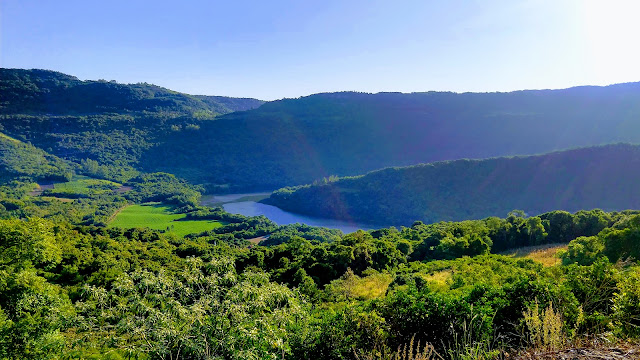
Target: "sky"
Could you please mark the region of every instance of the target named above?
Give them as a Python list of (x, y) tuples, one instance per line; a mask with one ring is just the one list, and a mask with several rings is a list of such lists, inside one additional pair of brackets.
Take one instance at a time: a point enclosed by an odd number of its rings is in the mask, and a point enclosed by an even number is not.
[(298, 97), (321, 92), (346, 91), (378, 92), (385, 91), (413, 92), (428, 91), (482, 92), (563, 88), (580, 85), (603, 85), (640, 80), (640, 49), (637, 38), (640, 33), (640, 1), (596, 0), (441, 0), (258, 0), (210, 1), (124, 0), (0, 0), (0, 66), (7, 68), (35, 68), (55, 70), (86, 80), (106, 79), (126, 83), (148, 82), (185, 93), (257, 98), (267, 100)]

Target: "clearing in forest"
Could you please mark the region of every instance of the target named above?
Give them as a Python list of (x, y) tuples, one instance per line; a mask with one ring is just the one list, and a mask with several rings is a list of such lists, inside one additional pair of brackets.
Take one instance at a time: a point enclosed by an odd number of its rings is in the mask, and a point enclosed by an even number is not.
[(164, 230), (182, 236), (193, 233), (198, 233), (210, 230), (224, 225), (222, 222), (213, 220), (183, 220), (187, 214), (174, 214), (172, 206), (156, 203), (149, 203), (140, 205), (130, 205), (121, 210), (109, 224), (108, 227), (132, 228), (143, 228), (145, 227), (156, 230)]
[(567, 244), (547, 244), (543, 245), (524, 247), (505, 251), (501, 254), (517, 258), (527, 258), (541, 263), (546, 266), (552, 266), (560, 264), (561, 260), (558, 256), (558, 251), (567, 249)]

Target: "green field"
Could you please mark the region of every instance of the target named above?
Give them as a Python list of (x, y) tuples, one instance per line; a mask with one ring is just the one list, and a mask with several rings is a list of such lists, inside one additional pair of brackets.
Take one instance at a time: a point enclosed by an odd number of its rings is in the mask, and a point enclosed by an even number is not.
[(55, 183), (53, 192), (56, 193), (81, 194), (85, 195), (92, 194), (97, 194), (107, 192), (111, 192), (115, 189), (119, 188), (121, 184), (106, 180), (90, 178), (86, 176), (74, 175), (71, 181), (63, 183)]
[(182, 236), (193, 233), (198, 233), (213, 229), (224, 225), (222, 222), (210, 220), (180, 220), (185, 218), (186, 214), (173, 214), (171, 206), (154, 203), (138, 205), (128, 206), (120, 211), (113, 220), (109, 223), (108, 227), (133, 228), (135, 227), (140, 228), (146, 227), (157, 230), (167, 230), (179, 236)]

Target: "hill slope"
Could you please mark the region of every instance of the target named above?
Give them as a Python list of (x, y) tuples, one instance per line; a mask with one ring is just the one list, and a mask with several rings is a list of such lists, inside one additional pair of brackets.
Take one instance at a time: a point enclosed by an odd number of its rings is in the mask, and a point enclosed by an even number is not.
[(145, 83), (131, 84), (121, 84), (114, 81), (82, 81), (75, 77), (54, 71), (34, 69), (30, 70), (2, 68), (0, 72), (0, 112), (4, 114), (13, 113), (83, 114), (94, 113), (116, 113), (145, 111), (156, 112), (160, 111), (212, 116), (255, 108), (261, 105), (263, 101), (252, 99), (232, 98), (217, 96), (194, 96), (173, 91), (157, 86)]
[[(202, 181), (272, 187), (305, 183), (330, 175), (355, 175), (388, 166), (402, 166), (434, 161), (543, 153), (563, 149), (620, 142), (640, 142), (640, 83), (601, 87), (585, 87), (562, 90), (524, 91), (509, 93), (479, 93), (457, 94), (452, 93), (380, 94), (341, 93), (312, 95), (308, 97), (271, 102), (251, 111), (228, 114), (213, 122), (202, 124), (199, 132), (187, 136), (171, 136), (156, 149), (152, 149), (142, 161), (145, 167), (169, 171), (171, 164), (179, 164), (185, 174), (195, 168), (203, 174)], [(164, 154), (156, 157), (155, 150)]]
[(9, 180), (20, 177), (27, 177), (34, 181), (45, 180), (51, 181), (56, 180), (68, 181), (72, 174), (73, 170), (71, 166), (62, 160), (41, 150), (0, 133), (0, 184)]
[(255, 108), (263, 103), (259, 100), (208, 96), (194, 96), (180, 93), (149, 84), (122, 84), (104, 81), (82, 81), (70, 75), (44, 70), (0, 69), (0, 130), (19, 140), (30, 143), (52, 154), (77, 163), (93, 161), (91, 168), (99, 167), (99, 174), (89, 174), (124, 182), (141, 169), (140, 157), (153, 146), (162, 142), (161, 138), (173, 136), (181, 132), (191, 133), (197, 130), (201, 123), (213, 120), (221, 114)]
[(267, 202), (287, 210), (311, 215), (375, 223), (406, 225), (416, 220), (431, 222), (447, 220), (477, 219), (492, 216), (503, 216), (513, 209), (521, 209), (533, 214), (559, 209), (574, 211), (584, 209), (601, 208), (607, 210), (619, 210), (640, 207), (640, 147), (621, 144), (578, 149), (536, 156), (439, 162), (400, 168), (389, 168), (372, 172), (366, 175), (292, 188), (281, 189), (273, 193)]
[[(365, 94), (359, 93), (331, 93), (271, 102), (254, 109), (261, 102), (249, 99), (235, 99), (185, 95), (148, 84), (125, 85), (103, 81), (81, 81), (71, 76), (48, 71), (4, 69), (0, 73), (0, 124), (3, 132), (65, 159), (80, 162), (90, 159), (103, 166), (134, 171), (166, 171), (200, 184), (206, 184), (210, 190), (259, 190), (306, 183), (331, 175), (355, 175), (385, 167), (464, 158), (480, 158), (541, 153), (569, 148), (620, 142), (640, 142), (640, 82), (603, 87), (581, 87), (562, 90), (519, 91), (508, 93), (451, 93), (435, 92), (406, 94), (394, 93)], [(105, 171), (119, 181), (117, 171)], [(221, 116), (227, 109), (238, 111)]]

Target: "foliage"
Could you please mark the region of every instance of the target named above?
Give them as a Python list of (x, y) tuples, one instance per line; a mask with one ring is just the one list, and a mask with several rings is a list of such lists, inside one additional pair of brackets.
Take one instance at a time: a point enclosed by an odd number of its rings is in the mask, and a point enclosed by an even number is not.
[(629, 258), (638, 260), (640, 257), (640, 215), (636, 215), (622, 220), (611, 229), (603, 231), (601, 236), (604, 243), (604, 248), (603, 252), (613, 263), (619, 259), (625, 259)]
[(523, 314), (526, 327), (528, 331), (528, 340), (533, 347), (540, 348), (545, 348), (549, 350), (556, 350), (563, 345), (566, 340), (563, 330), (563, 323), (562, 314), (554, 309), (551, 302), (546, 308), (540, 309), (537, 300), (533, 305), (528, 308)]
[[(296, 359), (415, 358), (444, 353), (453, 359), (496, 358), (504, 348), (523, 346), (521, 334), (529, 336), (534, 345), (554, 347), (569, 337), (604, 334), (616, 338), (639, 337), (639, 211), (578, 210), (596, 203), (607, 210), (636, 205), (637, 146), (618, 145), (575, 150), (533, 157), (454, 161), (378, 171), (362, 177), (341, 178), (327, 174), (349, 175), (381, 167), (467, 156), (479, 157), (547, 151), (554, 148), (637, 139), (637, 96), (634, 85), (504, 94), (324, 94), (269, 103), (257, 109), (259, 101), (185, 95), (147, 84), (124, 85), (105, 81), (86, 81), (50, 71), (1, 69), (0, 74), (0, 132), (0, 161), (0, 359), (88, 358), (93, 359)], [(367, 220), (411, 226), (345, 233), (298, 224), (279, 226), (265, 217), (247, 217), (198, 205), (203, 189), (265, 188), (319, 180), (313, 185), (276, 192), (291, 199), (306, 193), (308, 202), (331, 200), (328, 206), (337, 214), (367, 216)], [(561, 264), (546, 266), (530, 259), (517, 259), (491, 253), (552, 243), (568, 244)], [(106, 226), (119, 209), (124, 209), (112, 225), (136, 226), (121, 216), (145, 215), (144, 226), (156, 221), (157, 229)], [(480, 220), (425, 222), (497, 215), (509, 212), (506, 218), (490, 217)], [(454, 135), (460, 140), (453, 149), (447, 139)], [(57, 182), (39, 196), (46, 182)], [(162, 202), (155, 206), (139, 206), (146, 201)], [(523, 132), (517, 122), (527, 123), (529, 131)]]
[(640, 267), (637, 267), (627, 270), (619, 283), (612, 300), (613, 304), (612, 308), (613, 326), (618, 335), (634, 337), (640, 337)]
[(586, 237), (582, 236), (573, 240), (569, 243), (567, 251), (561, 254), (562, 260), (565, 265), (576, 263), (582, 265), (589, 265), (594, 263), (598, 257), (602, 255), (602, 250), (604, 250), (604, 245), (601, 238), (594, 236)]
[(189, 184), (183, 180), (176, 178), (174, 175), (165, 173), (153, 173), (149, 174), (144, 174), (132, 179), (128, 183), (133, 187), (133, 191), (126, 195), (130, 200), (138, 202), (164, 202), (181, 206), (187, 205), (196, 206), (199, 202), (201, 194), (198, 187)]
[[(640, 131), (636, 119), (639, 112), (637, 84), (622, 84), (614, 86), (483, 94), (435, 92), (406, 94), (394, 93), (365, 94), (348, 92), (320, 94), (265, 103), (255, 100), (185, 95), (145, 83), (128, 85), (105, 81), (81, 81), (72, 76), (43, 70), (2, 69), (0, 75), (0, 119), (5, 133), (77, 164), (88, 158), (99, 164), (89, 175), (125, 183), (136, 171), (173, 173), (194, 183), (206, 185), (208, 190), (269, 189), (312, 182), (332, 175), (349, 176), (387, 167), (457, 159), (544, 153), (560, 149), (619, 142), (638, 143)], [(474, 178), (475, 162), (469, 162), (451, 171), (457, 183), (463, 183), (465, 177)], [(514, 183), (525, 187), (531, 179), (537, 184), (545, 175), (530, 177), (527, 171), (519, 169), (509, 174)], [(560, 177), (583, 182), (574, 175), (572, 161), (560, 163)], [(478, 197), (491, 189), (491, 183), (475, 182), (466, 185), (478, 191)], [(591, 170), (597, 174), (617, 161), (612, 156), (607, 162), (599, 162)], [(599, 207), (611, 210), (618, 208), (607, 204), (577, 204), (571, 209)], [(601, 190), (604, 186), (585, 181), (583, 191)], [(515, 204), (505, 210), (495, 209), (488, 215), (503, 215), (509, 210), (526, 206)], [(552, 208), (527, 208), (528, 212), (544, 212)], [(397, 188), (392, 196), (403, 197), (402, 188)], [(430, 214), (420, 214), (410, 220), (426, 219)], [(458, 220), (444, 217), (431, 220)], [(611, 198), (612, 204), (617, 205), (620, 200)]]
[(199, 124), (213, 119), (220, 114), (251, 109), (261, 105), (262, 101), (251, 99), (239, 99), (211, 96), (194, 96), (180, 93), (145, 83), (133, 84), (122, 84), (104, 81), (81, 81), (72, 76), (45, 70), (0, 69), (0, 131), (7, 132), (19, 140), (27, 141), (48, 152), (79, 164), (79, 172), (90, 176), (123, 182), (137, 175), (143, 167), (140, 163), (143, 154), (153, 149), (156, 141), (167, 135), (174, 136), (179, 133), (191, 134), (200, 128)]
[(415, 335), (408, 344), (400, 345), (394, 352), (387, 347), (383, 347), (382, 349), (364, 350), (364, 354), (355, 353), (356, 360), (419, 360), (442, 359), (442, 358), (435, 350), (433, 346), (429, 344), (425, 344), (421, 348), (421, 342), (414, 343)]
[(588, 332), (599, 333), (606, 331), (611, 326), (612, 304), (612, 300), (617, 289), (618, 284), (621, 280), (621, 276), (619, 267), (613, 265), (604, 258), (600, 258), (591, 265), (587, 266), (572, 264), (563, 268), (565, 275), (565, 285), (570, 289), (585, 313), (581, 314), (583, 326), (582, 330), (588, 329)]
[(238, 110), (244, 110), (259, 106), (262, 102), (258, 100), (208, 96), (193, 96), (180, 93), (146, 83), (130, 84), (120, 84), (113, 81), (82, 81), (72, 76), (53, 71), (41, 70), (0, 69), (0, 87), (2, 95), (2, 113), (41, 113), (58, 114), (62, 113), (85, 114), (145, 111), (164, 111), (205, 114), (209, 117)]
[(28, 177), (35, 181), (68, 181), (71, 177), (73, 173), (73, 168), (66, 162), (60, 159), (30, 145), (8, 137), (0, 132), (0, 182), (3, 182), (15, 179), (19, 177)]
[(126, 274), (117, 279), (111, 290), (88, 286), (84, 290), (83, 302), (79, 304), (84, 331), (102, 332), (112, 334), (107, 347), (113, 346), (127, 349), (134, 345), (137, 352), (150, 354), (154, 358), (175, 358), (181, 356), (192, 358), (225, 358), (229, 359), (274, 358), (289, 352), (288, 330), (293, 329), (298, 318), (304, 315), (304, 305), (290, 289), (270, 282), (264, 274), (246, 272), (237, 276), (229, 259), (219, 259), (206, 264), (196, 259), (191, 259), (186, 268), (174, 275), (163, 271), (152, 273), (145, 271)]
[[(412, 249), (421, 249), (421, 241), (452, 236), (489, 236), (495, 230), (482, 221), (426, 225), (418, 222), (411, 228), (376, 230), (345, 235), (299, 225), (278, 227), (264, 218), (239, 217), (226, 225), (200, 234), (183, 237), (147, 229), (125, 229), (72, 225), (35, 218), (0, 220), (0, 346), (4, 358), (56, 358), (63, 353), (80, 358), (98, 358), (101, 353), (117, 358), (287, 358), (353, 359), (357, 357), (405, 356), (394, 350), (413, 341), (433, 344), (432, 350), (454, 358), (495, 357), (504, 346), (520, 346), (519, 334), (530, 334), (538, 346), (558, 346), (557, 341), (582, 334), (597, 334), (612, 330), (617, 337), (636, 336), (638, 299), (638, 266), (634, 263), (613, 265), (602, 255), (589, 265), (569, 264), (546, 268), (530, 259), (516, 259), (499, 255), (465, 256), (447, 260), (411, 261)], [(248, 247), (245, 240), (257, 235), (279, 234), (278, 245)], [(635, 228), (627, 215), (607, 214), (617, 222), (601, 234)], [(220, 211), (192, 210), (210, 218)], [(505, 226), (516, 220), (500, 219)], [(535, 304), (547, 304), (543, 312)]]
[[(538, 214), (556, 209), (575, 211), (582, 209), (604, 208), (610, 210), (621, 210), (640, 207), (640, 188), (635, 185), (640, 179), (640, 146), (618, 144), (565, 151), (534, 156), (477, 160), (456, 160), (398, 168), (390, 168), (374, 171), (362, 176), (341, 178), (332, 182), (285, 188), (275, 191), (265, 202), (293, 212), (321, 217), (343, 219), (375, 224), (407, 225), (416, 220), (428, 222), (457, 221), (504, 215), (514, 209), (524, 209), (529, 215)], [(590, 214), (596, 218), (578, 218), (571, 228), (581, 232), (592, 232), (608, 225), (606, 220), (599, 222), (599, 214)], [(541, 223), (529, 224), (531, 245), (542, 243), (548, 234)], [(526, 221), (536, 221), (535, 216)], [(555, 238), (556, 242), (567, 240)]]

